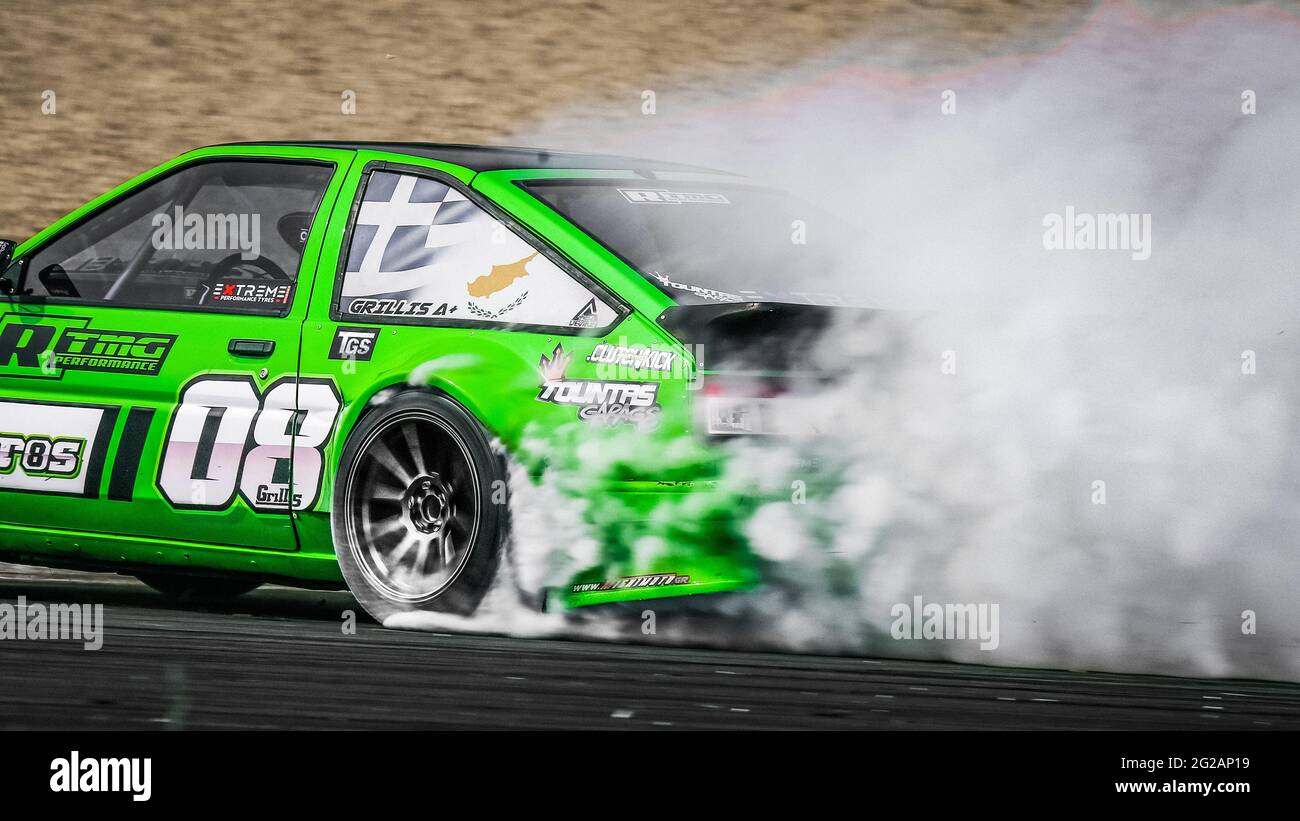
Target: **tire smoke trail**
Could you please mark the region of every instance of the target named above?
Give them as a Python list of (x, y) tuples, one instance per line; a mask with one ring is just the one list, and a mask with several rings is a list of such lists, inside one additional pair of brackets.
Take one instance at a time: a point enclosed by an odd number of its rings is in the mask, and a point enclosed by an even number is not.
[[(869, 42), (840, 56), (829, 73), (806, 68), (774, 79), (764, 95), (582, 133), (540, 127), (515, 142), (661, 157), (727, 168), (788, 188), (851, 221), (857, 241), (837, 249), (821, 283), (867, 292), (883, 313), (834, 328), (818, 351), (817, 366), (842, 378), (817, 398), (817, 428), (837, 432), (739, 446), (727, 471), (732, 485), (787, 496), (809, 454), (836, 466), (843, 481), (825, 494), (760, 506), (745, 530), (774, 582), (765, 593), (718, 607), (734, 624), (692, 622), (668, 640), (815, 651), (918, 655), (976, 662), (1227, 676), (1300, 678), (1300, 504), (1300, 240), (1294, 136), (1300, 125), (1300, 23), (1281, 12), (1247, 8), (1158, 24), (1119, 4), (1108, 4), (1071, 40), (1041, 55), (994, 61), (959, 74), (916, 79), (873, 70), (862, 59)], [(997, 604), (1001, 639), (991, 652), (968, 640), (895, 640), (897, 605), (924, 602)], [(529, 548), (539, 575), (562, 576), (573, 537)], [(565, 525), (534, 523), (526, 541), (575, 531), (572, 509)], [(564, 518), (563, 505), (550, 500), (545, 515)]]

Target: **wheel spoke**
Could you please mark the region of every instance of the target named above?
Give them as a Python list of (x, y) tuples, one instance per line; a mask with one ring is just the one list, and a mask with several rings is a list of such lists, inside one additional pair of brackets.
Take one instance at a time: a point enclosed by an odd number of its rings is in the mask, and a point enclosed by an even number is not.
[[(398, 502), (405, 487), (399, 483), (397, 476), (387, 469), (371, 469), (366, 494), (374, 500)], [(379, 493), (380, 488), (388, 489), (388, 493)]]
[(413, 565), (414, 572), (418, 574), (424, 574), (427, 562), (431, 537), (417, 539), (417, 547), (415, 559)]
[(416, 476), (428, 474), (425, 462), (420, 439), (414, 422), (406, 422), (401, 427), (403, 436), (410, 453)]
[(407, 533), (395, 548), (390, 553), (388, 557), (390, 568), (394, 568), (398, 566), (407, 553), (421, 541), (408, 529)]
[(458, 511), (456, 515), (449, 520), (448, 524), (448, 528), (457, 530), (462, 537), (468, 538), (471, 527), (472, 519), (469, 514)]
[(367, 550), (376, 567), (383, 569), (386, 574), (391, 572), (385, 558), (374, 542), (368, 544)]
[(442, 560), (444, 565), (448, 570), (452, 567), (455, 551), (452, 532), (449, 529), (442, 532), (439, 539), (442, 555)]
[(440, 439), (436, 444), (438, 445), (433, 449), (433, 456), (430, 462), (430, 467), (439, 474), (445, 477), (449, 477), (455, 460), (452, 447), (447, 447), (445, 442)]
[(447, 472), (443, 474), (451, 491), (452, 498), (457, 498), (467, 492), (473, 483), (469, 481), (469, 475), (465, 469), (464, 460), (459, 459), (459, 452), (454, 455), (448, 456)]
[(376, 464), (382, 467), (398, 480), (400, 488), (410, 485), (415, 476), (406, 470), (386, 444), (382, 440), (376, 439), (372, 444), (369, 454)]
[(381, 519), (376, 523), (367, 516), (364, 527), (367, 540), (373, 543), (407, 529), (405, 524), (400, 516), (392, 516)]

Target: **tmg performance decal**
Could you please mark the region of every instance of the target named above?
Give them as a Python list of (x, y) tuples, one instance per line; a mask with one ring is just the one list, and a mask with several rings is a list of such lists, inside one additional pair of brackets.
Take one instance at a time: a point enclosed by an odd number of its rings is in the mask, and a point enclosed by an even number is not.
[(229, 507), (238, 493), (254, 511), (306, 510), (315, 505), (323, 482), (323, 448), (331, 436), (341, 409), (341, 398), (331, 380), (282, 378), (260, 393), (250, 376), (204, 375), (185, 385), (169, 426), (157, 481), (162, 495), (174, 508), (218, 511)]
[(50, 379), (61, 379), (66, 371), (85, 371), (158, 376), (177, 336), (169, 334), (89, 328), (89, 317), (41, 316), (37, 322), (30, 317), (10, 312), (0, 315), (0, 372), (7, 376)]
[(97, 496), (109, 442), (118, 412), (116, 408), (47, 402), (0, 400), (0, 490), (91, 497)]

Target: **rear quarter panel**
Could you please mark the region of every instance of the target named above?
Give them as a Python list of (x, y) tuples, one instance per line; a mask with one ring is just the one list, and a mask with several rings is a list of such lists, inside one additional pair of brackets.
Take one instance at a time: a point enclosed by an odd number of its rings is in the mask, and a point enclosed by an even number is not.
[[(525, 172), (492, 172), (473, 176), (473, 187), (546, 244), (621, 298), (632, 310), (609, 332), (542, 333), (522, 330), (443, 327), (331, 318), (332, 280), (339, 276), (345, 234), (336, 230), (321, 255), (320, 272), (303, 338), (301, 375), (334, 379), (345, 402), (338, 433), (327, 448), (327, 463), (335, 467), (316, 507), (297, 518), (302, 550), (313, 553), (332, 553), (331, 526), (332, 484), (347, 437), (365, 414), (376, 410), (392, 390), (436, 390), (460, 403), (481, 422), (503, 453), (535, 483), (544, 483), (580, 510), (581, 521), (559, 521), (572, 529), (554, 533), (556, 546), (594, 534), (601, 545), (598, 561), (573, 579), (597, 582), (645, 573), (683, 573), (695, 582), (672, 590), (675, 594), (732, 588), (752, 580), (735, 559), (735, 542), (716, 543), (717, 530), (706, 525), (694, 538), (671, 529), (699, 525), (699, 517), (672, 513), (709, 493), (715, 455), (692, 436), (693, 360), (689, 352), (652, 320), (671, 302), (636, 273), (514, 184), (512, 176)], [(653, 431), (621, 425), (605, 429), (580, 421), (574, 407), (540, 401), (542, 356), (553, 357), (558, 347), (569, 359), (565, 379), (657, 381), (661, 417)], [(672, 350), (675, 367), (669, 372), (615, 370), (587, 360), (600, 344)], [(345, 226), (366, 164), (377, 158), (452, 173), (456, 170), (435, 162), (360, 153), (330, 224)], [(339, 326), (375, 328), (378, 332), (370, 360), (335, 360), (329, 357)], [(670, 594), (665, 590), (602, 590), (568, 596), (572, 605)], [(648, 558), (637, 553), (637, 542), (654, 534), (683, 536), (677, 549)]]

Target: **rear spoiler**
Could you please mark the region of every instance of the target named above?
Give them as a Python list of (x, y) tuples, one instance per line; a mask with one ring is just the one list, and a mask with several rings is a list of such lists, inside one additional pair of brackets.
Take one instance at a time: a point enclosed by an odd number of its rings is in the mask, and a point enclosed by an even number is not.
[(656, 321), (666, 330), (685, 344), (703, 344), (708, 336), (721, 333), (751, 333), (761, 328), (776, 332), (797, 328), (823, 329), (830, 323), (835, 309), (819, 306), (788, 303), (760, 302), (736, 302), (732, 303), (677, 305), (664, 310)]
[(657, 319), (660, 325), (685, 345), (697, 348), (696, 360), (706, 360), (713, 365), (756, 367), (764, 370), (789, 369), (806, 363), (810, 350), (833, 322), (845, 317), (875, 313), (871, 310), (775, 302), (737, 302), (731, 303), (677, 305), (664, 310)]

